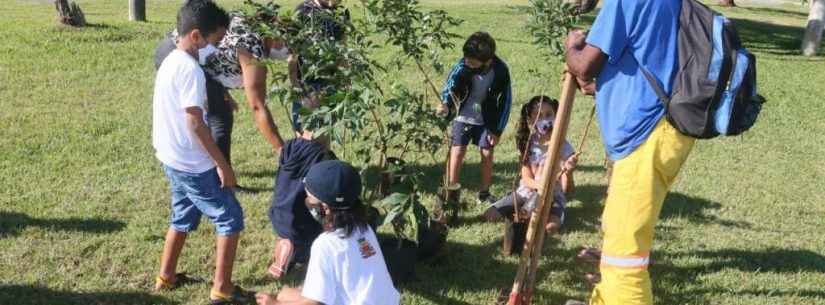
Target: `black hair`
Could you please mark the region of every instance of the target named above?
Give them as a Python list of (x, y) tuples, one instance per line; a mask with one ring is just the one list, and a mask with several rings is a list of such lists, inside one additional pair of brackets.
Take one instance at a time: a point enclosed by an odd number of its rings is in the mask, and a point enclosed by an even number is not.
[(210, 0), (187, 0), (179, 10), (177, 16), (177, 26), (178, 34), (182, 36), (188, 34), (196, 29), (200, 30), (201, 34), (205, 37), (215, 32), (220, 28), (227, 28), (229, 24), (230, 19), (226, 11)]
[(330, 214), (327, 219), (330, 221), (332, 231), (342, 229), (344, 234), (344, 238), (349, 237), (355, 230), (366, 231), (368, 224), (366, 217), (366, 209), (364, 204), (359, 199), (348, 208), (346, 209), (337, 209), (333, 207), (330, 207)]
[(482, 61), (487, 61), (494, 58), (496, 50), (496, 44), (494, 39), (486, 32), (475, 32), (466, 41), (463, 47), (464, 56)]
[(530, 114), (540, 109), (540, 103), (547, 103), (552, 108), (554, 113), (557, 113), (559, 105), (558, 101), (549, 97), (541, 95), (543, 96), (535, 96), (522, 106), (517, 130), (516, 141), (517, 148), (522, 156), (520, 162), (526, 162), (526, 153), (532, 126), (534, 122), (530, 122)]

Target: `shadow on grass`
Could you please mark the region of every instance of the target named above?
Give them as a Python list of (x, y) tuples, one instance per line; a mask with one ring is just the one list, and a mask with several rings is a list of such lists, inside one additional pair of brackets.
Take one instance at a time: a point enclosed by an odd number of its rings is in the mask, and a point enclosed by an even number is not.
[[(504, 260), (500, 253), (501, 240), (497, 240), (485, 245), (472, 245), (463, 243), (459, 241), (450, 240), (445, 247), (445, 256), (440, 262), (429, 264), (422, 264), (416, 268), (417, 281), (401, 285), (397, 288), (418, 294), (435, 304), (457, 304), (461, 305), (480, 304), (477, 302), (469, 302), (461, 299), (463, 294), (482, 294), (489, 298), (481, 304), (494, 304), (499, 291), (506, 288), (508, 294), (518, 269), (517, 260), (508, 259)], [(534, 296), (534, 303), (560, 304), (570, 297), (543, 289), (539, 289)], [(567, 260), (555, 260), (550, 263), (541, 265), (536, 276), (540, 281), (545, 278), (550, 271), (557, 271), (572, 268)], [(561, 249), (551, 249), (553, 254), (571, 258), (575, 255), (573, 250)], [(547, 249), (555, 242), (547, 242), (544, 253), (548, 253)]]
[[(808, 250), (768, 248), (754, 251), (748, 250), (730, 249), (674, 252), (660, 251), (654, 253), (655, 262), (651, 264), (650, 271), (652, 275), (653, 288), (658, 304), (710, 304), (703, 296), (717, 294), (746, 294), (771, 297), (784, 296), (794, 296), (804, 298), (818, 299), (825, 298), (825, 290), (808, 290), (804, 289), (796, 290), (791, 289), (778, 291), (774, 289), (766, 290), (739, 290), (735, 288), (692, 288), (694, 287), (707, 287), (701, 284), (700, 276), (728, 269), (734, 269), (755, 274), (759, 272), (794, 274), (801, 272), (809, 272), (820, 273), (825, 272), (825, 256)], [(711, 262), (688, 267), (676, 266), (670, 262), (684, 258), (694, 259), (698, 258)]]
[(787, 17), (802, 18), (807, 19), (808, 15), (807, 13), (796, 11), (787, 10), (778, 8), (766, 7), (748, 7), (738, 6), (734, 10), (745, 11), (762, 16), (776, 16)]
[(748, 19), (743, 19), (731, 18), (736, 28), (745, 47), (752, 51), (777, 55), (801, 55), (800, 47), (804, 30), (800, 27), (780, 25)]
[[(423, 174), (421, 189), (427, 192), (435, 193), (441, 185), (445, 169), (443, 162), (438, 164), (416, 165), (410, 165), (408, 169), (411, 172)], [(520, 164), (514, 161), (495, 162), (493, 169), (493, 188), (500, 187), (508, 191), (512, 188), (513, 179), (519, 174)], [(462, 197), (475, 195), (480, 179), (481, 171), (479, 162), (471, 162), (465, 161), (461, 169), (461, 183), (463, 187), (463, 192)], [(580, 165), (576, 168), (576, 172), (604, 172), (605, 168), (601, 165)], [(493, 194), (501, 196), (505, 194)]]
[(21, 231), (30, 226), (36, 226), (51, 231), (70, 231), (96, 233), (110, 233), (123, 230), (127, 224), (121, 221), (96, 218), (33, 218), (25, 214), (20, 213), (0, 211), (0, 238), (17, 236)]
[(119, 305), (131, 305), (180, 304), (162, 297), (140, 292), (82, 292), (84, 293), (54, 290), (46, 287), (27, 285), (0, 285), (0, 304), (19, 305), (41, 305), (45, 304), (54, 305), (81, 305), (96, 304)]
[[(705, 199), (676, 192), (670, 192), (665, 199), (660, 216), (660, 220), (676, 218), (681, 218), (695, 224), (713, 224), (746, 229), (751, 227), (750, 223), (738, 221), (733, 221), (721, 219), (708, 211), (721, 209), (723, 205)], [(567, 222), (564, 230), (571, 231), (582, 231), (597, 232), (599, 228), (599, 219), (603, 210), (603, 205), (605, 197), (606, 185), (579, 185), (576, 189), (572, 199), (580, 201), (583, 205), (567, 207)]]

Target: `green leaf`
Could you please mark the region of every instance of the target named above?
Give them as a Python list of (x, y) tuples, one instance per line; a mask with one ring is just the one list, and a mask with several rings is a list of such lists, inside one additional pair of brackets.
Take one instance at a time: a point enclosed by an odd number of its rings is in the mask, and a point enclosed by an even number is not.
[(392, 209), (396, 207), (405, 205), (410, 198), (410, 194), (397, 193), (393, 193), (387, 197), (382, 200), (381, 201), (382, 206), (387, 209)]

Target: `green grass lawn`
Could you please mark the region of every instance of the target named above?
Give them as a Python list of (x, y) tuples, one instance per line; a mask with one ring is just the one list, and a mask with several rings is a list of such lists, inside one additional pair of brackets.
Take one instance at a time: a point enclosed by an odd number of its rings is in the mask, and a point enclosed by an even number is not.
[[(80, 30), (56, 25), (51, 1), (4, 0), (0, 25), (0, 249), (0, 305), (57, 304), (206, 304), (209, 285), (200, 285), (158, 295), (148, 294), (156, 274), (169, 214), (167, 183), (150, 143), (154, 45), (164, 33), (172, 28), (178, 1), (148, 1), (148, 23), (128, 23), (125, 1), (78, 1), (91, 25)], [(755, 128), (743, 136), (699, 142), (665, 203), (658, 228), (651, 269), (657, 304), (825, 304), (825, 114), (825, 59), (799, 57), (798, 48), (807, 12), (797, 6), (723, 9), (736, 22), (745, 44), (757, 54), (760, 92), (769, 100)], [(502, 226), (475, 221), (482, 208), (475, 206), (464, 214), (465, 222), (451, 230), (444, 263), (418, 267), (419, 282), (401, 286), (404, 304), (490, 304), (499, 289), (511, 286), (518, 260), (498, 254)], [(605, 186), (602, 150), (597, 131), (589, 136), (577, 176), (578, 190), (570, 204), (567, 228), (545, 244), (535, 304), (561, 304), (568, 298), (585, 298), (589, 291), (579, 275), (587, 269), (572, 262), (579, 245), (599, 245), (598, 223)], [(266, 218), (277, 159), (253, 125), (249, 111), (243, 108), (236, 116), (233, 159), (241, 183), (262, 191), (238, 196), (245, 209), (247, 228), (242, 237), (235, 274), (236, 283), (253, 290), (275, 290), (283, 284), (300, 284), (299, 272), (280, 282), (267, 279), (264, 273), (275, 238)], [(479, 29), (489, 31), (498, 39), (500, 54), (512, 67), (516, 108), (538, 92), (558, 96), (558, 78), (543, 79), (527, 72), (531, 67), (558, 72), (561, 65), (541, 60), (523, 28), (526, 17), (512, 6), (526, 4), (527, 0), (427, 0), (427, 7), (442, 8), (467, 21), (457, 31), (464, 36)], [(181, 260), (180, 270), (211, 278), (214, 248), (212, 225), (205, 225), (190, 237)], [(505, 193), (516, 173), (514, 139), (516, 110), (497, 154), (495, 194)], [(593, 100), (578, 98), (568, 138), (577, 146)], [(464, 171), (465, 198), (473, 197), (478, 175), (478, 155), (471, 152)], [(441, 165), (435, 162), (421, 166), (434, 182), (440, 179)], [(277, 123), (287, 129), (285, 112), (273, 103)], [(397, 71), (397, 78), (418, 83), (412, 71)], [(238, 7), (242, 1), (220, 1), (228, 7)], [(394, 56), (395, 50), (385, 49), (380, 56)], [(437, 181), (426, 185), (432, 191)]]

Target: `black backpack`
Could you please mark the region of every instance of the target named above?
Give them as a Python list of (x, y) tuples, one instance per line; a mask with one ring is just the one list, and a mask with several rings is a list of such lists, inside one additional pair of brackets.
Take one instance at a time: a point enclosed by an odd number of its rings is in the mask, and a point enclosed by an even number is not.
[(728, 19), (695, 0), (683, 0), (679, 22), (678, 38), (678, 69), (675, 76), (673, 94), (668, 98), (664, 91), (648, 70), (641, 69), (661, 101), (665, 104), (668, 121), (682, 133), (695, 138), (712, 138), (720, 135), (738, 135), (752, 127), (761, 110), (764, 99), (756, 93), (756, 57), (743, 47), (735, 27)]

